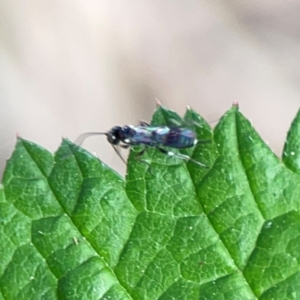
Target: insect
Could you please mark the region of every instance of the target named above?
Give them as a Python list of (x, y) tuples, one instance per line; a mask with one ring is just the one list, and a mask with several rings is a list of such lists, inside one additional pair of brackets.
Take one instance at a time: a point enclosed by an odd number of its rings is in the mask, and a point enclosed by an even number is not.
[[(193, 130), (183, 127), (175, 126), (171, 127), (167, 126), (152, 126), (145, 122), (141, 121), (138, 126), (126, 125), (128, 126), (114, 126), (109, 132), (88, 132), (80, 135), (75, 142), (76, 144), (81, 145), (86, 138), (95, 135), (106, 135), (107, 139), (123, 162), (126, 163), (124, 159), (119, 151), (119, 147), (127, 149), (133, 146), (141, 145), (144, 146), (142, 150), (136, 154), (136, 158), (139, 159), (145, 152), (148, 147), (154, 147), (162, 153), (164, 154), (193, 162), (201, 167), (208, 168), (206, 165), (194, 160), (188, 156), (180, 153), (176, 153), (167, 150), (163, 147), (175, 148), (177, 149), (190, 148), (194, 146), (198, 143), (206, 143), (211, 141), (197, 141), (196, 134)], [(140, 160), (141, 161), (149, 165), (146, 161)]]

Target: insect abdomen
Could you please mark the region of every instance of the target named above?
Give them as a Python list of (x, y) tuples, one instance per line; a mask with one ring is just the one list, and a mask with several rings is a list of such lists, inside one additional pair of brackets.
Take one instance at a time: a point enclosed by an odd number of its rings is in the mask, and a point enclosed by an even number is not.
[(186, 148), (193, 147), (195, 144), (196, 140), (196, 136), (195, 132), (189, 129), (183, 128), (177, 128), (161, 127), (163, 128), (159, 128), (154, 132), (153, 133), (153, 137), (156, 143), (159, 144), (163, 146), (175, 148)]

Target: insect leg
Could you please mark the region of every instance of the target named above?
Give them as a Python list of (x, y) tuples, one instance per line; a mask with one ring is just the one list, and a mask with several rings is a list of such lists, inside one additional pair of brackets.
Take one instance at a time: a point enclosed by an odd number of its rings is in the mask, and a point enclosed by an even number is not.
[(127, 149), (133, 145), (127, 144), (119, 144), (116, 146), (112, 144), (112, 148), (113, 147), (115, 151), (124, 163), (126, 164), (126, 161), (121, 154), (120, 150), (119, 152), (119, 147), (124, 148), (122, 149)]
[(147, 162), (141, 159), (141, 158), (145, 152), (147, 148), (146, 145), (142, 150), (135, 155), (135, 159), (136, 159), (144, 163), (146, 163), (150, 168), (150, 164)]
[[(144, 160), (141, 159), (142, 156), (145, 152), (147, 148), (146, 145), (144, 148), (135, 155), (135, 159), (148, 165), (149, 169), (149, 171), (152, 175), (151, 167), (149, 163)], [(134, 145), (128, 144), (120, 144), (119, 146), (123, 148), (123, 149), (127, 149), (132, 146)], [(115, 149), (120, 157), (124, 161), (122, 157), (121, 156), (121, 155), (117, 149)]]
[(205, 168), (209, 168), (208, 166), (197, 161), (186, 155), (179, 153), (175, 153), (171, 151), (168, 151), (162, 148), (157, 146), (156, 148), (162, 153), (167, 155), (170, 156), (176, 157), (181, 159), (191, 161), (200, 166)]
[(120, 147), (124, 149), (127, 149), (132, 145), (128, 144), (120, 144)]
[(142, 126), (149, 127), (150, 125), (150, 124), (144, 121), (139, 121), (139, 125)]
[(126, 164), (126, 162), (124, 158), (122, 156), (118, 148), (112, 144), (111, 144), (113, 148), (118, 155), (125, 164)]
[(146, 164), (148, 166), (148, 170), (151, 175), (153, 175), (152, 169), (150, 164), (146, 161), (142, 159), (141, 158), (145, 152), (147, 148), (147, 146), (145, 146), (142, 150), (135, 155), (135, 159)]

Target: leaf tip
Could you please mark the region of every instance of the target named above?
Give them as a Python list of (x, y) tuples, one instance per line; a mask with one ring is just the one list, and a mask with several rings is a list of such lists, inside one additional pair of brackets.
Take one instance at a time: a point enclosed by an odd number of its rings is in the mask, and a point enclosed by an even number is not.
[(65, 143), (69, 144), (73, 144), (73, 143), (68, 137), (64, 136), (62, 136), (62, 142)]
[(18, 132), (16, 132), (16, 138), (17, 140), (21, 140), (22, 139), (20, 133)]
[(30, 142), (22, 138), (19, 134), (20, 133), (16, 133), (17, 144), (22, 144), (23, 145), (29, 143), (30, 143)]
[(237, 108), (238, 110), (239, 106), (238, 100), (235, 99), (232, 104), (232, 106)]
[(162, 104), (160, 100), (156, 97), (155, 99), (156, 101), (156, 107), (158, 108), (162, 106)]

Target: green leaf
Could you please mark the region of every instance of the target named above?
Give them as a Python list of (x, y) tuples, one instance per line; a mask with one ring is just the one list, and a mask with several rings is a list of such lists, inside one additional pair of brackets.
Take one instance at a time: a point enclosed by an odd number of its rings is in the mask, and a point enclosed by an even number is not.
[(7, 165), (0, 190), (0, 299), (164, 299), (300, 299), (300, 213), (299, 139), (300, 127), (300, 114), (298, 114), (291, 127), (283, 154), (283, 164), (270, 150), (234, 105), (222, 118), (214, 130), (195, 111), (188, 109), (183, 120), (175, 113), (162, 107), (157, 108), (151, 124), (186, 124), (197, 132), (199, 142), (194, 148), (180, 151), (210, 168), (202, 168), (193, 162), (165, 155), (156, 149), (148, 149), (141, 159), (135, 158), (141, 147), (136, 147), (130, 152), (126, 180), (88, 152), (65, 139), (54, 156), (36, 144), (20, 139)]

